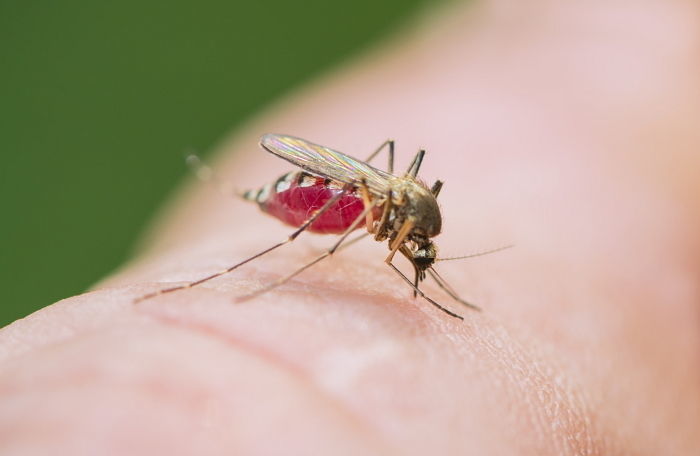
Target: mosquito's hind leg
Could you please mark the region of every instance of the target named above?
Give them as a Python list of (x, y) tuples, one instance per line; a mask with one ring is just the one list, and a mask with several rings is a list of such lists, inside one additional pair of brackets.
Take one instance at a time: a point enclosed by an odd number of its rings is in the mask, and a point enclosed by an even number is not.
[(181, 285), (163, 289), (149, 293), (134, 300), (134, 304), (160, 295), (194, 287), (208, 281), (229, 273), (243, 265), (268, 253), (284, 245), (293, 241), (315, 221), (343, 197), (352, 187), (349, 183), (343, 187), (342, 191), (332, 197), (297, 229), (293, 232), (284, 240), (222, 271), (210, 275), (194, 281)]
[[(366, 216), (370, 212), (382, 202), (375, 200), (374, 203), (366, 207), (362, 212), (345, 231), (334, 245), (325, 252), (310, 262), (291, 273), (279, 279), (252, 293), (235, 298), (239, 302), (253, 298), (271, 290), (287, 282), (305, 270), (326, 258), (332, 255), (335, 251), (339, 249), (350, 233), (356, 229), (359, 224)], [(367, 233), (363, 233), (361, 236), (351, 241), (352, 243), (363, 238)]]

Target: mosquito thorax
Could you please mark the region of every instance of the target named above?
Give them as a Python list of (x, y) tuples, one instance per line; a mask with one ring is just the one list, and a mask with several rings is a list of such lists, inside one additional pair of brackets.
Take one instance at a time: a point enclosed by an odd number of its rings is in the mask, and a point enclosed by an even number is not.
[(394, 196), (395, 212), (395, 226), (400, 226), (405, 220), (411, 220), (414, 224), (413, 231), (408, 235), (409, 240), (413, 240), (419, 245), (425, 243), (421, 240), (437, 236), (441, 231), (441, 213), (436, 198), (426, 186), (422, 182), (409, 178), (404, 178), (395, 187), (393, 192)]

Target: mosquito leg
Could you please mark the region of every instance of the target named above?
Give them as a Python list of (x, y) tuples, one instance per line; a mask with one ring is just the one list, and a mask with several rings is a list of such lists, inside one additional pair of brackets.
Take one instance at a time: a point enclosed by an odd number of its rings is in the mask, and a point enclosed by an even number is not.
[[(332, 247), (312, 261), (301, 267), (290, 274), (279, 279), (252, 293), (238, 297), (236, 301), (241, 302), (253, 298), (271, 290), (287, 282), (302, 272), (324, 259), (330, 256), (341, 247), (341, 246), (350, 233), (355, 230), (361, 221), (365, 220), (366, 213), (371, 212), (378, 203), (376, 203), (365, 208), (364, 210), (353, 222), (346, 230)], [(351, 241), (351, 243), (363, 238), (367, 233), (363, 233), (363, 235)]]
[(442, 188), (444, 183), (437, 179), (431, 188), (431, 192), (435, 198), (437, 198)]
[(356, 237), (344, 243), (335, 250), (336, 253), (346, 249), (352, 245), (367, 237), (370, 233), (366, 232), (362, 233)]
[(391, 252), (385, 260), (385, 262), (390, 263), (393, 259), (394, 256), (401, 246), (402, 246), (405, 239), (407, 237), (414, 225), (414, 222), (410, 220), (406, 220), (400, 229), (395, 239), (390, 244), (390, 248)]
[(393, 204), (392, 199), (392, 192), (390, 188), (387, 192), (382, 215), (379, 222), (377, 229), (376, 228), (375, 240), (379, 241), (383, 241), (387, 236), (386, 232), (389, 221), (389, 217), (392, 209)]
[[(364, 179), (359, 187), (365, 208), (372, 205), (372, 198), (368, 187)], [(368, 211), (366, 215), (366, 228), (369, 233), (374, 233), (374, 219), (372, 211)]]
[(406, 176), (414, 177), (415, 178), (419, 170), (423, 160), (425, 154), (425, 150), (421, 149), (416, 155), (410, 165), (406, 172)]
[(430, 267), (428, 270), (428, 272), (433, 278), (445, 291), (450, 293), (456, 296), (458, 294), (446, 281), (434, 268)]
[(328, 251), (329, 254), (333, 254), (341, 245), (351, 232), (355, 230), (359, 224), (366, 215), (382, 204), (382, 200), (376, 200), (364, 208), (363, 212), (359, 215), (340, 237), (339, 239)]
[(413, 292), (413, 298), (417, 297), (416, 289), (418, 288), (420, 282), (424, 276), (424, 272), (422, 275), (420, 269), (416, 263), (410, 251), (405, 244), (400, 246), (398, 250), (412, 265), (414, 269), (414, 282), (413, 282), (415, 286)]
[(434, 269), (430, 268), (428, 272), (438, 285), (451, 297), (455, 300), (464, 305), (472, 309), (478, 311), (482, 311), (479, 307), (466, 301), (458, 296), (458, 295), (454, 290)]
[(420, 272), (418, 268), (414, 266), (414, 285), (415, 287), (413, 291), (414, 298), (418, 297), (417, 296), (417, 291), (420, 279)]
[(427, 296), (415, 285), (390, 261), (385, 262), (420, 296), (434, 306), (447, 314), (458, 319), (463, 320), (465, 319), (463, 317), (453, 312), (442, 306)]
[(364, 161), (368, 163), (378, 155), (384, 148), (388, 146), (388, 172), (393, 175), (394, 155), (394, 140), (387, 140), (374, 151), (374, 152)]
[(352, 187), (351, 185), (345, 185), (343, 190), (331, 198), (286, 239), (246, 259), (226, 269), (194, 281), (181, 285), (163, 289), (150, 293), (135, 299), (134, 304), (160, 295), (194, 287), (208, 281), (229, 273), (249, 262), (266, 254), (286, 244), (291, 242), (304, 231), (317, 219), (344, 196)]
[(323, 214), (327, 211), (351, 190), (353, 186), (348, 184), (343, 187), (342, 191), (335, 195), (331, 198), (309, 218), (295, 231), (291, 234), (287, 240), (287, 242), (291, 242), (297, 237), (304, 231), (315, 221)]

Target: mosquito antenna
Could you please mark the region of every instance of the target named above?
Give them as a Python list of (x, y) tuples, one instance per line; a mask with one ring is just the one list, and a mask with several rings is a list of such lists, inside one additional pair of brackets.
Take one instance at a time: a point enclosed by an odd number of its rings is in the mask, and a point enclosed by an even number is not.
[(442, 289), (451, 297), (455, 300), (464, 305), (472, 309), (477, 311), (481, 311), (481, 308), (459, 297), (457, 293), (437, 272), (434, 268), (431, 267), (427, 270), (429, 274)]
[(475, 253), (463, 256), (443, 258), (438, 258), (434, 261), (445, 261), (465, 259), (472, 258), (489, 254), (494, 253), (514, 247), (514, 245), (508, 245), (489, 250), (477, 252)]

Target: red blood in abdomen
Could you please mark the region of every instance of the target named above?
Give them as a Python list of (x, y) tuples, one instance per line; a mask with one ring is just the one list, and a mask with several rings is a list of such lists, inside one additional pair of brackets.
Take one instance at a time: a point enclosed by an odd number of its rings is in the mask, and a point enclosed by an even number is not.
[[(299, 227), (330, 199), (342, 191), (338, 188), (328, 188), (324, 183), (323, 179), (319, 178), (314, 185), (301, 187), (294, 183), (288, 189), (278, 193), (271, 194), (261, 206), (264, 211), (290, 225)], [(343, 196), (338, 202), (334, 204), (309, 226), (308, 231), (324, 234), (342, 234), (364, 210), (364, 205), (362, 200), (354, 191)], [(358, 223), (357, 228), (365, 227), (365, 221)]]

